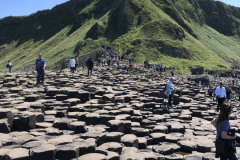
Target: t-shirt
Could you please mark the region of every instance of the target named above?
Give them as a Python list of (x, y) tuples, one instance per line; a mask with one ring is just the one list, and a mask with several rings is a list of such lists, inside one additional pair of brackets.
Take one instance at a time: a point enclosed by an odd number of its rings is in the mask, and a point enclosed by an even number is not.
[(76, 63), (74, 59), (71, 59), (70, 62), (70, 67), (75, 67), (75, 65)]
[(214, 93), (213, 92), (213, 89), (209, 89), (208, 92), (210, 94)]
[(169, 86), (168, 87), (167, 89), (166, 87), (167, 91), (170, 91), (170, 95), (173, 90), (174, 90), (173, 85), (171, 81), (167, 81), (167, 83), (165, 83)]
[(44, 67), (44, 64), (46, 64), (46, 62), (44, 58), (40, 58), (42, 59), (37, 59), (36, 62), (36, 66), (39, 67)]
[(222, 131), (226, 132), (230, 131), (228, 130), (232, 128), (231, 127), (229, 121), (230, 120), (223, 120), (217, 127), (217, 137), (218, 139), (221, 135)]

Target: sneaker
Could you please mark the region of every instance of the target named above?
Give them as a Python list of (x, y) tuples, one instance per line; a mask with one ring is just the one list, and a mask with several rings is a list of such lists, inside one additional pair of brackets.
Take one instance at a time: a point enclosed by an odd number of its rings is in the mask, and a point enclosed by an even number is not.
[(175, 108), (173, 106), (169, 106), (173, 109)]

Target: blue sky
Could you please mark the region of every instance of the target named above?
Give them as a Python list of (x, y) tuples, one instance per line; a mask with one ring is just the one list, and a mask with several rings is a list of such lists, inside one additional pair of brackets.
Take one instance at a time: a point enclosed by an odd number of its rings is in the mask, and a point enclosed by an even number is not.
[[(69, 0), (0, 0), (0, 18), (6, 17), (9, 16), (22, 16), (29, 15), (36, 12), (40, 10), (49, 9), (50, 9), (57, 5), (65, 2)], [(218, 0), (234, 6), (240, 7), (240, 0)]]
[(0, 18), (1, 18), (9, 16), (22, 16), (29, 15), (36, 12), (40, 10), (49, 9), (50, 9), (57, 5), (68, 1), (69, 0), (0, 0)]

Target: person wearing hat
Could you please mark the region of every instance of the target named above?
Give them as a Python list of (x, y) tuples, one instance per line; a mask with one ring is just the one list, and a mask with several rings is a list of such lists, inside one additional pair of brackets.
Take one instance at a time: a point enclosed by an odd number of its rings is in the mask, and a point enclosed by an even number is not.
[(175, 79), (176, 78), (172, 77), (167, 81), (166, 85), (166, 89), (165, 94), (169, 99), (167, 104), (168, 108), (171, 107), (169, 108), (174, 108), (172, 105), (172, 91), (174, 90), (173, 85), (173, 81), (175, 81)]
[(223, 84), (224, 83), (220, 82), (220, 86), (216, 88), (215, 93), (216, 96), (218, 100), (217, 111), (218, 112), (221, 106), (225, 100), (226, 98), (226, 90), (224, 86), (223, 88)]

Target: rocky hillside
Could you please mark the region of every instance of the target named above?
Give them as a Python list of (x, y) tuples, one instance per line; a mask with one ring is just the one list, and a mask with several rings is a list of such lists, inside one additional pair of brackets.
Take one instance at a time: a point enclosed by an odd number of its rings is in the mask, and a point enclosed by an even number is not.
[(140, 63), (147, 59), (152, 63), (161, 63), (167, 66), (173, 66), (180, 67), (192, 65), (200, 65), (210, 69), (219, 69), (239, 65), (240, 33), (240, 8), (232, 7), (220, 2), (208, 0), (71, 0), (55, 7), (51, 10), (40, 11), (34, 14), (24, 17), (7, 17), (0, 20), (0, 68), (4, 68), (7, 60), (11, 59), (17, 68), (32, 64), (39, 53), (42, 53), (47, 60), (48, 66), (55, 67), (68, 57), (76, 55), (81, 56), (98, 51), (101, 43), (113, 45), (134, 57)]

